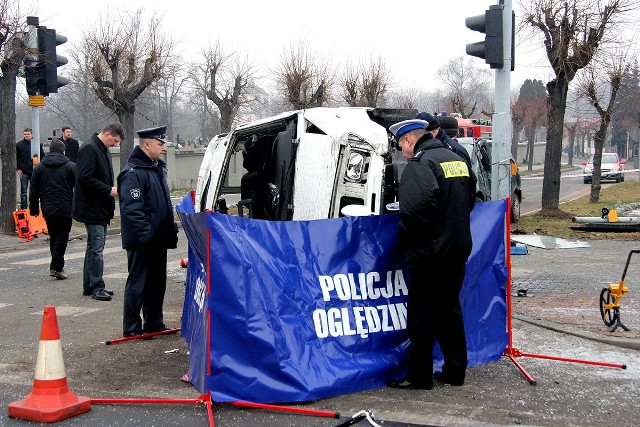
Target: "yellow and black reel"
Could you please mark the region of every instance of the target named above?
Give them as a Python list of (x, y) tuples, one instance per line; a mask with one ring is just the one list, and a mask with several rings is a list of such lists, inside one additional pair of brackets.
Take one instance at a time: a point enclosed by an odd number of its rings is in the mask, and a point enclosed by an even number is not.
[[(622, 327), (626, 332), (630, 330), (620, 321), (620, 298), (629, 290), (625, 285), (625, 279), (632, 254), (636, 253), (636, 254), (640, 253), (640, 249), (634, 249), (629, 252), (623, 273), (620, 282), (611, 284), (607, 288), (603, 288), (600, 294), (600, 309), (601, 317), (606, 326), (613, 327), (610, 332), (614, 332), (618, 326)], [(603, 216), (605, 213), (605, 207), (603, 210)]]

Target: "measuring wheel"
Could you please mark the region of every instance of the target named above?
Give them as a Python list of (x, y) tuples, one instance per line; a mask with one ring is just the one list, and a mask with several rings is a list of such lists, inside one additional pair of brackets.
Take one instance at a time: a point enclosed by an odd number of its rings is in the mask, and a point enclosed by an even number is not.
[(601, 316), (606, 326), (611, 327), (616, 323), (619, 318), (619, 311), (618, 307), (612, 307), (615, 303), (615, 296), (613, 296), (608, 288), (603, 288), (600, 295), (600, 308)]

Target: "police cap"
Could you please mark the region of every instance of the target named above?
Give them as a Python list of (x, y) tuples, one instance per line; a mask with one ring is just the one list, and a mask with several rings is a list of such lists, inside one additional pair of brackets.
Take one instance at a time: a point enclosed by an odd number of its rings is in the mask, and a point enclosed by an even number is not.
[(165, 135), (167, 127), (165, 124), (165, 126), (161, 126), (150, 128), (144, 129), (137, 131), (138, 137), (141, 139), (156, 139), (166, 144)]

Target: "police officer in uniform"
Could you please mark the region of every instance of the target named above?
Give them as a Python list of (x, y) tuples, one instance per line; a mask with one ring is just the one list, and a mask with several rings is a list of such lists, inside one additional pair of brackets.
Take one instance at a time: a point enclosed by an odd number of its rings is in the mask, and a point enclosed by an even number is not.
[(174, 221), (173, 209), (166, 177), (166, 164), (162, 157), (166, 152), (164, 136), (166, 125), (138, 131), (139, 142), (131, 154), (126, 165), (118, 176), (118, 193), (120, 204), (122, 245), (127, 250), (128, 276), (125, 287), (123, 319), (123, 335), (127, 337), (171, 329), (165, 325), (163, 317), (163, 304), (166, 286), (167, 249), (177, 248), (178, 228)]
[[(393, 125), (389, 128), (397, 140), (397, 147), (409, 161), (404, 169), (399, 186), (399, 204), (400, 208), (399, 241), (409, 274), (409, 288), (407, 312), (407, 324), (410, 341), (408, 374), (403, 379), (387, 381), (387, 386), (403, 389), (432, 389), (434, 378), (443, 383), (460, 386), (464, 383), (467, 360), (466, 340), (459, 295), (464, 279), (466, 262), (472, 247), (470, 227), (470, 214), (475, 202), (475, 177), (465, 161), (427, 131), (429, 122), (413, 118)], [(437, 338), (444, 356), (442, 372), (433, 373), (433, 349)]]

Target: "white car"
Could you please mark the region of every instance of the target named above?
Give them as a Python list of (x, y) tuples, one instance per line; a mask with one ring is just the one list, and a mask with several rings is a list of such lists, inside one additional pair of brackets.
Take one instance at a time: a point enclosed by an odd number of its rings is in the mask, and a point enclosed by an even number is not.
[[(625, 160), (620, 160), (617, 153), (603, 153), (601, 163), (601, 181), (606, 180), (614, 180), (616, 183), (624, 181), (623, 165), (625, 164)], [(586, 174), (583, 178), (585, 184), (590, 184), (592, 181), (592, 175), (594, 167), (593, 162), (595, 156), (591, 156), (588, 161), (581, 163), (585, 165), (583, 173)]]

